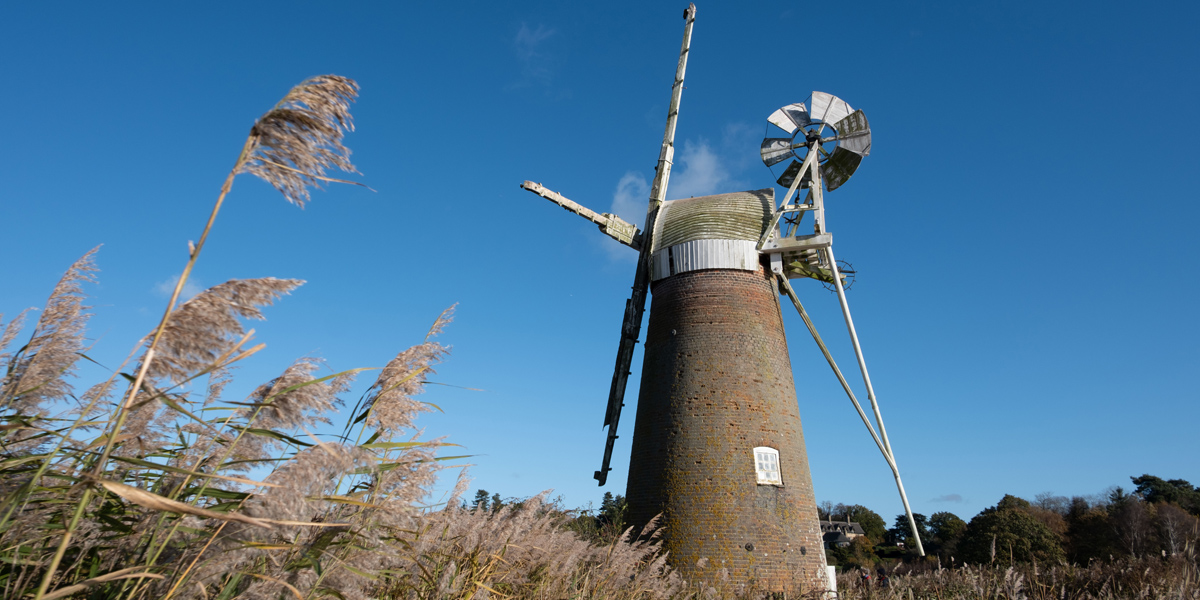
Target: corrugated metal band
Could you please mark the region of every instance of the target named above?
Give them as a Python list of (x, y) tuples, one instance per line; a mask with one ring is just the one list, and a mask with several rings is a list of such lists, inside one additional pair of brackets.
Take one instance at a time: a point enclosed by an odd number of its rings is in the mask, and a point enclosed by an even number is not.
[(674, 245), (656, 252), (652, 254), (652, 280), (656, 281), (679, 273), (707, 269), (731, 269), (753, 271), (759, 268), (759, 253), (756, 248), (756, 241), (716, 239), (701, 239)]

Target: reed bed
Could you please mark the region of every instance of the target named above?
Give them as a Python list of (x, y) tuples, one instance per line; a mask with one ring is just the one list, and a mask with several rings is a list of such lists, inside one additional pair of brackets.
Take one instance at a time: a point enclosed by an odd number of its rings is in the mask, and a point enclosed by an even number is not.
[(1106, 561), (1093, 561), (1085, 566), (1063, 564), (1043, 565), (1032, 563), (1009, 566), (991, 565), (965, 565), (952, 568), (943, 568), (926, 563), (894, 565), (887, 570), (887, 585), (880, 585), (880, 575), (873, 572), (870, 580), (862, 580), (859, 571), (849, 570), (838, 575), (838, 598), (843, 600), (986, 599), (1027, 600), (1106, 600), (1129, 599), (1162, 600), (1200, 600), (1200, 568), (1194, 548), (1180, 554), (1172, 557), (1125, 558)]

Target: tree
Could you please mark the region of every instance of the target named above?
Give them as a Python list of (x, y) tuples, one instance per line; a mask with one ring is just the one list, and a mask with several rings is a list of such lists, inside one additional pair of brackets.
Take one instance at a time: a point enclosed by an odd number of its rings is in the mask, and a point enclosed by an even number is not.
[(1147, 474), (1137, 477), (1131, 477), (1132, 482), (1137, 486), (1134, 492), (1135, 495), (1152, 504), (1167, 503), (1175, 503), (1192, 514), (1200, 516), (1200, 488), (1193, 487), (1188, 481), (1180, 479), (1166, 480)]
[(1193, 516), (1177, 505), (1164, 503), (1157, 506), (1156, 512), (1158, 529), (1163, 549), (1167, 554), (1173, 556), (1184, 551), (1190, 542), (1193, 548), (1195, 546), (1200, 528), (1200, 520)]
[(486, 490), (478, 489), (473, 504), (474, 508), (484, 511), (488, 510), (489, 494)]
[(1068, 529), (1066, 521), (1063, 515), (1051, 509), (1047, 509), (1037, 505), (1030, 505), (1025, 511), (1044, 525), (1061, 540), (1065, 538)]
[(1071, 500), (1064, 496), (1056, 496), (1049, 492), (1043, 492), (1036, 495), (1033, 505), (1039, 508), (1053, 512), (1065, 517), (1071, 506)]
[(1085, 564), (1094, 559), (1106, 558), (1116, 552), (1115, 534), (1109, 520), (1108, 512), (1101, 506), (1093, 506), (1083, 497), (1073, 497), (1066, 517), (1067, 529), (1067, 552), (1070, 559), (1079, 564)]
[(594, 516), (588, 511), (584, 511), (566, 525), (568, 529), (574, 531), (586, 540), (595, 544), (606, 545), (611, 544), (618, 540), (627, 526), (627, 509), (628, 505), (624, 497), (606, 492), (603, 496), (599, 510)]
[(818, 504), (817, 508), (818, 510), (818, 516), (820, 520), (832, 520), (832, 516), (834, 511), (834, 504), (830, 501), (826, 500)]
[(1156, 535), (1153, 519), (1153, 507), (1136, 496), (1121, 496), (1118, 501), (1110, 505), (1109, 512), (1110, 521), (1121, 549), (1132, 556), (1139, 557), (1157, 551)]
[(610, 492), (606, 492), (602, 499), (598, 516), (598, 520), (601, 526), (607, 526), (618, 529), (624, 529), (628, 504), (623, 495), (613, 496)]
[[(915, 549), (918, 543), (913, 539), (912, 528), (906, 514), (898, 514), (893, 527), (886, 532), (886, 538), (888, 542), (897, 545), (903, 545), (907, 548)], [(917, 533), (922, 541), (929, 540), (928, 520), (925, 515), (918, 513), (913, 513), (913, 520), (916, 525)]]
[(600, 514), (604, 514), (611, 511), (615, 502), (615, 498), (611, 492), (604, 492), (600, 506)]
[(863, 529), (866, 536), (870, 538), (876, 544), (882, 542), (886, 529), (886, 524), (883, 518), (877, 513), (861, 505), (856, 504), (847, 507), (845, 512), (848, 520), (859, 523)]
[(497, 512), (503, 507), (503, 503), (500, 495), (497, 493), (491, 497), (491, 508), (492, 512)]
[(1015, 563), (1036, 560), (1044, 565), (1065, 562), (1065, 555), (1057, 536), (1044, 525), (1026, 511), (1030, 505), (1027, 501), (1007, 494), (996, 506), (986, 509), (974, 517), (966, 526), (959, 547), (965, 561), (979, 564), (990, 563), (996, 560)]
[(943, 511), (932, 514), (929, 519), (929, 542), (927, 546), (927, 552), (948, 558), (955, 555), (958, 543), (966, 529), (967, 523), (952, 513)]

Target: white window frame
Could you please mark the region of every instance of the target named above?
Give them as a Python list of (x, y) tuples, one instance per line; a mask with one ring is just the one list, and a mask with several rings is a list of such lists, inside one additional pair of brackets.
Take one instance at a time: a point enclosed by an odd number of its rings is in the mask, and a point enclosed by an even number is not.
[(778, 449), (763, 446), (753, 448), (753, 456), (757, 481), (757, 485), (768, 485), (783, 486)]

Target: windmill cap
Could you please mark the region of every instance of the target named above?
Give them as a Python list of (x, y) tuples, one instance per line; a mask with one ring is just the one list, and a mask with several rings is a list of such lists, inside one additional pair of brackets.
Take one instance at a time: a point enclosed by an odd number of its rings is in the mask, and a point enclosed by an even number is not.
[(704, 239), (740, 240), (757, 242), (770, 221), (775, 206), (774, 187), (756, 190), (672, 200), (663, 203), (655, 225), (652, 252), (685, 242)]
[(759, 254), (755, 245), (770, 222), (775, 205), (774, 188), (673, 200), (663, 203), (655, 223), (652, 248), (652, 280), (656, 281), (678, 273), (703, 269), (725, 269), (756, 270), (759, 266)]

